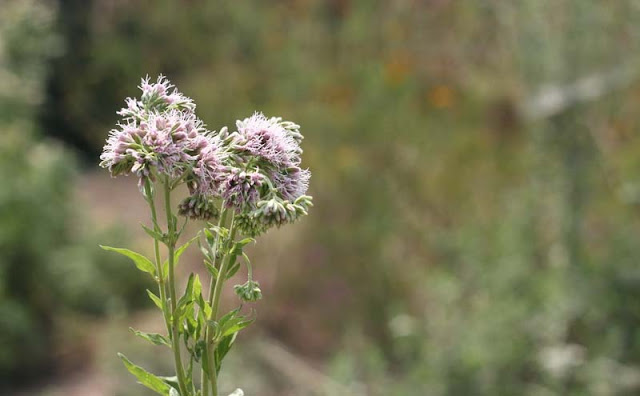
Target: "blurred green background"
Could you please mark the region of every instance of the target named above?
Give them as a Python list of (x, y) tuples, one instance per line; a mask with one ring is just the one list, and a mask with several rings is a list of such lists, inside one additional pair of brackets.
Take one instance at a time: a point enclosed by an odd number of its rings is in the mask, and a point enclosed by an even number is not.
[[(311, 169), (315, 207), (304, 221), (264, 236), (251, 253), (265, 298), (257, 304), (257, 325), (242, 336), (223, 372), (222, 385), (228, 392), (241, 386), (248, 395), (424, 395), (463, 396), (640, 395), (640, 12), (638, 1), (560, 0), (483, 1), (445, 0), (304, 0), (219, 2), (199, 0), (2, 0), (0, 8), (0, 385), (6, 395), (124, 396), (147, 395), (115, 358), (116, 349), (149, 367), (169, 373), (172, 365), (165, 352), (138, 341), (126, 329), (162, 327), (143, 291), (148, 285), (128, 262), (98, 250), (97, 243), (151, 250), (137, 223), (149, 221), (134, 179), (113, 179), (97, 166), (99, 153), (125, 97), (136, 95), (140, 77), (163, 73), (198, 104), (198, 115), (214, 130), (258, 110), (300, 123), (305, 136), (303, 165)], [(183, 271), (201, 271), (195, 248)]]

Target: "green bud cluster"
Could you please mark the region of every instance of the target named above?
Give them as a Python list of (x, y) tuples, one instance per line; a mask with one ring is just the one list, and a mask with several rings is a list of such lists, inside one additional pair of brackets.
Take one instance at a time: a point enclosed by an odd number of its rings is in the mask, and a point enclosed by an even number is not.
[(255, 210), (240, 215), (236, 217), (237, 227), (246, 235), (255, 237), (265, 232), (270, 228), (274, 226), (279, 227), (285, 224), (293, 223), (299, 218), (308, 214), (309, 208), (313, 206), (312, 197), (304, 195), (299, 197), (292, 202), (273, 196), (268, 200), (263, 200), (258, 202)]
[(195, 220), (203, 220), (208, 221), (217, 218), (219, 214), (219, 210), (217, 209), (213, 200), (205, 195), (199, 194), (195, 194), (182, 200), (178, 206), (178, 214), (185, 217)]
[(234, 291), (241, 300), (245, 302), (254, 302), (262, 298), (262, 293), (260, 288), (258, 282), (252, 280), (248, 280), (247, 282), (242, 285), (234, 285)]

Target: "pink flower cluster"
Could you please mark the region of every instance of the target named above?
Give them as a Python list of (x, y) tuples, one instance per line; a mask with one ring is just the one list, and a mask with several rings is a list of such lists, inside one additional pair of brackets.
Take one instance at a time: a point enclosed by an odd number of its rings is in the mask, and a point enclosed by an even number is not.
[(194, 113), (195, 105), (191, 100), (175, 90), (169, 92), (173, 86), (161, 75), (155, 83), (150, 83), (148, 78), (143, 80), (140, 88), (142, 92), (141, 99), (127, 98), (127, 107), (117, 112), (124, 117), (116, 129), (111, 131), (101, 157), (101, 166), (109, 169), (113, 176), (134, 173), (143, 181), (146, 177), (154, 181), (157, 175), (165, 175), (172, 179), (189, 178), (198, 191), (209, 193), (217, 188), (219, 181), (219, 173), (223, 171), (222, 160), (224, 156), (219, 140), (205, 129), (204, 125)]
[(238, 215), (240, 225), (245, 223), (244, 232), (254, 236), (271, 226), (294, 221), (311, 206), (311, 199), (305, 195), (309, 184), (310, 172), (300, 167), (302, 150), (300, 146), (302, 138), (297, 124), (277, 118), (268, 118), (259, 112), (236, 123), (236, 131), (229, 132), (226, 127), (217, 132), (209, 132), (195, 114), (195, 103), (176, 89), (161, 75), (154, 84), (147, 78), (142, 80), (140, 87), (142, 94), (140, 98), (126, 98), (126, 107), (117, 112), (124, 119), (111, 131), (101, 156), (101, 166), (109, 169), (113, 176), (132, 173), (138, 176), (141, 182), (148, 180), (155, 181), (157, 177), (176, 183), (186, 183), (192, 195), (180, 204), (180, 213), (190, 217), (207, 219), (218, 213), (212, 201), (219, 200), (224, 207), (233, 209)]
[(310, 171), (300, 168), (302, 150), (300, 146), (302, 136), (299, 132), (299, 126), (291, 122), (283, 121), (278, 117), (267, 118), (261, 113), (255, 113), (254, 115), (236, 123), (237, 131), (230, 135), (231, 147), (241, 162), (266, 171), (276, 191), (286, 200), (293, 201), (306, 193), (310, 177)]

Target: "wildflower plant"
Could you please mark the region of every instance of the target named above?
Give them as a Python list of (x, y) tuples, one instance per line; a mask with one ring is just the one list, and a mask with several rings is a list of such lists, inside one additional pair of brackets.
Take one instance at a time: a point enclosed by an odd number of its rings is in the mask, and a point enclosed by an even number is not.
[[(110, 133), (101, 156), (101, 166), (108, 169), (112, 176), (133, 175), (138, 178), (139, 188), (150, 209), (151, 225), (142, 227), (155, 243), (153, 260), (127, 249), (102, 246), (106, 250), (114, 251), (130, 258), (140, 270), (151, 275), (157, 284), (157, 293), (147, 290), (149, 297), (162, 313), (166, 327), (165, 335), (134, 330), (135, 334), (155, 345), (166, 346), (172, 350), (177, 375), (168, 377), (153, 375), (119, 354), (126, 367), (143, 385), (164, 396), (218, 396), (217, 379), (224, 358), (236, 339), (237, 333), (252, 323), (254, 319), (241, 313), (242, 302), (254, 302), (262, 297), (260, 286), (254, 279), (251, 264), (243, 248), (271, 228), (294, 222), (307, 213), (312, 204), (312, 198), (306, 195), (311, 172), (301, 167), (300, 125), (276, 117), (268, 118), (259, 112), (236, 123), (234, 132), (225, 127), (216, 132), (208, 130), (195, 113), (196, 103), (181, 93), (161, 75), (154, 83), (148, 77), (142, 80), (140, 98), (126, 98), (126, 107), (117, 112), (122, 118)], [(197, 274), (190, 273), (183, 295), (177, 294), (175, 269), (183, 252), (195, 241), (200, 245), (204, 265), (210, 278), (207, 288)], [(223, 315), (220, 311), (220, 302), (225, 282), (238, 272), (243, 262), (247, 266), (248, 280), (233, 287), (241, 306)], [(184, 244), (177, 246), (188, 220), (204, 222), (202, 229)], [(154, 196), (162, 194), (167, 228), (160, 227)], [(189, 194), (178, 202), (176, 208), (173, 194), (180, 185), (185, 185)], [(161, 245), (166, 246), (166, 259), (161, 256)]]

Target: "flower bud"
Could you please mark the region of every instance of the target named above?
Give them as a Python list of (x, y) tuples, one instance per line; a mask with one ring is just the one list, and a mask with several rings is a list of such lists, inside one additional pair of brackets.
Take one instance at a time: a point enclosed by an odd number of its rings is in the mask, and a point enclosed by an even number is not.
[(213, 201), (204, 195), (200, 194), (196, 194), (183, 199), (178, 206), (178, 214), (195, 220), (203, 220), (207, 221), (216, 218), (219, 214), (217, 209), (215, 206)]
[(262, 293), (258, 283), (252, 280), (248, 280), (245, 284), (241, 285), (234, 285), (234, 291), (242, 301), (247, 302), (254, 302), (262, 298)]

